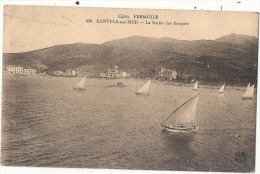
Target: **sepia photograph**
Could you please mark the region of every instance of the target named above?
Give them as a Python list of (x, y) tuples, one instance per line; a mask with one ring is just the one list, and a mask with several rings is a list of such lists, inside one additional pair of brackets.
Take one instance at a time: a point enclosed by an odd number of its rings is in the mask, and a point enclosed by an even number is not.
[(144, 9), (73, 7), (14, 5), (5, 5), (3, 12), (2, 94), (1, 129), (1, 166), (107, 169), (174, 171), (233, 172), (255, 172), (257, 89), (259, 27), (259, 12), (199, 11)]

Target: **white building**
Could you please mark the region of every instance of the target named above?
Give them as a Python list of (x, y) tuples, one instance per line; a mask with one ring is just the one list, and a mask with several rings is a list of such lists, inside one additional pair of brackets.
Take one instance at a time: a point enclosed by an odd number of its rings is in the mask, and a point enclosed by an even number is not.
[(74, 70), (69, 69), (67, 70), (66, 71), (66, 75), (73, 76), (77, 75), (76, 74), (76, 71)]
[(29, 75), (36, 74), (36, 69), (28, 68), (23, 68), (23, 67), (18, 65), (16, 66), (12, 65), (8, 65), (7, 68), (7, 72), (14, 74), (27, 74)]
[(158, 77), (163, 78), (161, 77), (168, 78), (171, 80), (176, 79), (178, 75), (177, 71), (175, 69), (173, 70), (167, 69), (164, 67), (160, 67), (162, 68), (157, 68), (155, 71), (157, 75), (158, 73)]
[(59, 70), (55, 70), (57, 71), (53, 71), (53, 74), (58, 76), (63, 75), (63, 72)]
[(175, 70), (173, 70), (171, 75), (172, 77), (172, 79), (176, 79), (178, 74)]
[(103, 78), (120, 78), (121, 77), (121, 73), (116, 69), (117, 70), (111, 70), (109, 69), (105, 72), (100, 72), (100, 76)]
[(24, 69), (23, 72), (25, 74), (33, 74), (31, 75), (36, 74), (36, 69), (35, 69), (27, 68), (29, 69)]
[(23, 74), (23, 67), (18, 65), (19, 66), (8, 65), (7, 67), (7, 71), (10, 73), (19, 74)]
[(127, 77), (129, 75), (125, 72), (123, 72), (122, 75), (122, 77)]

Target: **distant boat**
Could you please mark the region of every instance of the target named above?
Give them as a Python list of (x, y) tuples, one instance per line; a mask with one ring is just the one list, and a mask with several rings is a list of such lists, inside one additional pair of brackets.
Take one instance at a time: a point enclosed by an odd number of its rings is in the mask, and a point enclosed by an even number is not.
[(118, 83), (113, 85), (107, 86), (108, 87), (126, 87), (126, 85), (122, 82), (116, 82)]
[(198, 86), (198, 81), (196, 81), (195, 86), (194, 84), (193, 90), (196, 90), (197, 92), (198, 88), (197, 90)]
[(246, 89), (246, 90), (250, 88), (250, 81)]
[(134, 93), (137, 95), (149, 95), (149, 91), (151, 80), (148, 81), (139, 89)]
[(254, 89), (254, 85), (252, 85), (252, 86), (248, 88), (242, 96), (242, 100), (251, 99), (253, 99)]
[(223, 93), (224, 92), (225, 82), (224, 85), (219, 89), (219, 93)]
[(199, 94), (195, 96), (194, 96), (184, 103), (173, 112), (161, 125), (166, 130), (172, 132), (181, 133), (197, 132), (195, 131), (199, 130), (199, 126), (196, 125), (196, 108), (199, 96)]
[(86, 90), (85, 85), (85, 78), (88, 76), (86, 76), (80, 80), (77, 84), (77, 85), (72, 88), (75, 90)]

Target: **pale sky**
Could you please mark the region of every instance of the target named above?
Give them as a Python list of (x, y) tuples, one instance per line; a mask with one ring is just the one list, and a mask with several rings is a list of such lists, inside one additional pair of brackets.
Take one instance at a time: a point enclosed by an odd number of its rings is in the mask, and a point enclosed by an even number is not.
[[(124, 38), (136, 35), (151, 37), (168, 37), (183, 40), (197, 40), (201, 39), (212, 40), (232, 33), (241, 34), (258, 37), (258, 14), (253, 12), (223, 12), (167, 10), (120, 9), (93, 8), (75, 7), (48, 7), (26, 6), (5, 6), (4, 11), (4, 30), (3, 39), (4, 37), (3, 50), (4, 53), (30, 51), (61, 44), (69, 44), (78, 42), (85, 43), (95, 43), (99, 44), (111, 40)], [(158, 19), (148, 21), (159, 21), (182, 22), (189, 23), (189, 26), (165, 25), (150, 25), (140, 24), (136, 25), (132, 24), (110, 24), (86, 23), (85, 19), (112, 19), (117, 20), (119, 14), (129, 15), (133, 19), (133, 14), (150, 15), (159, 15)], [(138, 21), (146, 21), (144, 19)]]

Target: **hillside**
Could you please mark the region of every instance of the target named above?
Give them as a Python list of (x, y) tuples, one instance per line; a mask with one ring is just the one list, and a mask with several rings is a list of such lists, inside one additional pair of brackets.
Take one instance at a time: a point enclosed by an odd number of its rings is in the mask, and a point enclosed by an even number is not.
[(19, 65), (33, 67), (43, 71), (51, 72), (54, 70), (63, 70), (71, 68), (82, 72), (80, 73), (93, 75), (114, 65), (118, 66), (123, 70), (128, 71), (135, 69), (136, 77), (151, 77), (155, 76), (154, 71), (155, 68), (163, 66), (170, 69), (175, 69), (183, 74), (191, 74), (205, 80), (213, 77), (219, 81), (235, 80), (238, 81), (254, 81), (256, 78), (257, 51), (258, 47), (257, 38), (244, 35), (231, 34), (215, 40), (208, 40), (186, 41), (169, 38), (157, 38), (138, 36), (134, 36), (117, 40), (113, 40), (102, 44), (87, 44), (79, 43), (63, 45), (59, 45), (33, 51), (21, 53), (4, 53), (3, 58), (4, 65)]
[(249, 44), (257, 45), (258, 43), (258, 39), (252, 36), (242, 35), (235, 34), (232, 34), (228, 35), (221, 37), (215, 40), (219, 42), (232, 43), (242, 45), (251, 45)]

